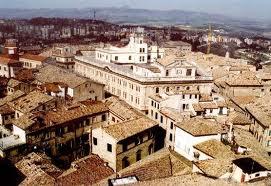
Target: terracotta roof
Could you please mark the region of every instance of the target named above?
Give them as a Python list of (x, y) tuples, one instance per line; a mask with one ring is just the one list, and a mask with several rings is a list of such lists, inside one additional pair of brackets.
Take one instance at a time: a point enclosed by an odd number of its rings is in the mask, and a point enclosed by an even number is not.
[(227, 159), (228, 158), (233, 158), (235, 154), (232, 152), (230, 146), (227, 146), (225, 145), (221, 142), (217, 140), (210, 140), (203, 142), (196, 145), (193, 147), (200, 151), (209, 156), (216, 159), (219, 158)]
[(221, 124), (220, 124), (216, 122), (201, 118), (192, 118), (188, 120), (184, 120), (183, 122), (179, 122), (175, 125), (178, 127), (194, 136), (200, 136), (211, 135), (215, 135), (219, 134), (224, 133)]
[(47, 123), (57, 124), (62, 123), (73, 120), (77, 118), (85, 117), (87, 116), (96, 114), (106, 112), (108, 111), (108, 107), (103, 103), (101, 102), (97, 102), (99, 103), (95, 103), (89, 106), (81, 105), (64, 109), (56, 111), (49, 111), (46, 115), (46, 119)]
[(23, 82), (31, 82), (35, 80), (34, 75), (34, 71), (35, 73), (36, 69), (23, 69), (19, 70), (16, 74), (16, 79)]
[(22, 97), (21, 97), (14, 101), (10, 104), (13, 108), (22, 112), (25, 113), (32, 112), (30, 111), (34, 110), (42, 104), (46, 103), (53, 100), (55, 98), (50, 96), (49, 96), (42, 93), (38, 91), (33, 91), (28, 94)]
[(213, 99), (211, 95), (203, 94), (200, 95), (200, 100), (198, 101), (203, 102), (209, 102), (213, 101)]
[(35, 119), (34, 121), (35, 116), (34, 115), (30, 113), (27, 113), (23, 115), (17, 119), (14, 119), (12, 122), (12, 124), (24, 130), (30, 130), (28, 129), (36, 123)]
[(178, 156), (175, 155), (175, 153), (171, 153), (171, 151), (167, 149), (163, 149), (150, 155), (145, 158), (118, 172), (119, 177), (136, 176), (139, 180), (140, 181), (144, 181), (156, 179), (169, 177), (175, 175), (185, 174), (193, 172), (192, 171), (192, 165), (187, 165), (187, 162), (183, 159), (182, 159)]
[(5, 115), (15, 113), (15, 112), (8, 104), (4, 104), (6, 105), (0, 106), (0, 113), (2, 116)]
[(49, 185), (54, 185), (55, 181), (55, 180), (62, 172), (60, 169), (53, 165), (50, 159), (45, 155), (44, 154), (30, 153), (21, 160), (14, 165), (19, 169), (19, 171), (25, 175), (26, 177), (20, 185)]
[(124, 121), (127, 120), (135, 119), (143, 116), (144, 115), (137, 110), (132, 107), (124, 101), (114, 96), (111, 97), (106, 99), (105, 101), (106, 107), (107, 105), (109, 109), (113, 114), (118, 116), (118, 117), (123, 119)]
[[(173, 176), (171, 177), (158, 179), (147, 181), (138, 182), (134, 184), (131, 184), (131, 186), (149, 186), (151, 185), (160, 186), (199, 186), (203, 185), (214, 186), (220, 185), (218, 186), (229, 186), (229, 183), (230, 182), (220, 179), (215, 179), (208, 177), (205, 176), (201, 174), (192, 173), (194, 174), (181, 175), (179, 176)], [(240, 184), (236, 183), (231, 183), (230, 185), (233, 186), (240, 186)]]
[(188, 114), (189, 113), (182, 112), (182, 113), (178, 110), (172, 108), (164, 107), (160, 109), (160, 113), (173, 120), (177, 122), (180, 122), (184, 120)]
[(244, 114), (240, 112), (234, 111), (235, 112), (231, 112), (229, 115), (229, 119), (233, 125), (250, 125), (251, 123), (251, 122)]
[(20, 61), (22, 59), (26, 59), (35, 61), (44, 62), (49, 58), (37, 55), (29, 54), (24, 54), (24, 55), (20, 57)]
[(217, 109), (218, 107), (216, 103), (212, 102), (202, 102), (198, 104), (201, 105), (199, 106), (205, 109)]
[(161, 102), (166, 100), (166, 98), (161, 96), (162, 95), (156, 94), (154, 95), (150, 95), (149, 98), (160, 103)]
[(110, 167), (106, 166), (105, 162), (100, 158), (96, 155), (91, 155), (89, 156), (81, 159), (72, 163), (72, 168), (69, 169), (62, 174), (57, 180), (56, 186), (57, 185), (73, 186), (78, 185), (92, 185), (112, 175), (114, 172)]
[(246, 108), (263, 126), (268, 127), (271, 125), (271, 96), (266, 95), (261, 98), (255, 100), (254, 102), (247, 105)]
[(46, 92), (52, 92), (57, 93), (61, 92), (61, 91), (58, 84), (56, 83), (46, 83), (42, 85), (42, 86)]
[(146, 117), (142, 117), (140, 118), (131, 120), (123, 122), (108, 126), (103, 128), (104, 131), (118, 141), (120, 141), (127, 138), (137, 134), (153, 127), (158, 125), (158, 123)]
[(49, 65), (48, 65), (44, 67), (40, 69), (39, 68), (39, 72), (35, 74), (35, 78), (40, 82), (45, 83), (50, 83), (59, 82), (67, 84), (70, 88), (74, 88), (82, 84), (87, 82), (87, 79), (80, 77), (75, 74), (69, 72), (64, 69), (55, 66)]
[(24, 94), (25, 96), (25, 93), (19, 90), (16, 91), (12, 94), (5, 97), (1, 99), (0, 100), (0, 106), (5, 105), (3, 104), (9, 103), (23, 96)]
[(227, 81), (226, 79), (226, 83), (230, 86), (262, 86), (260, 82), (260, 78), (259, 80), (252, 72), (245, 72), (243, 73), (242, 73), (238, 75), (233, 76), (233, 77), (228, 79)]
[(15, 64), (21, 63), (19, 61), (9, 58), (0, 56), (0, 64), (10, 65)]

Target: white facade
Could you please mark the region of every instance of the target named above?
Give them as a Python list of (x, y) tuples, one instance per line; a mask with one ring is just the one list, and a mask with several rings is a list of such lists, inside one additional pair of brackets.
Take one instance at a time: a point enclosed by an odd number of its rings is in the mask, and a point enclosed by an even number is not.
[(220, 141), (221, 139), (221, 134), (214, 135), (198, 136), (194, 136), (181, 129), (177, 127), (176, 126), (175, 135), (174, 150), (183, 156), (192, 161), (192, 160), (196, 160), (194, 157), (194, 152), (198, 152), (197, 151), (193, 146), (206, 141), (215, 139), (216, 140)]
[(130, 37), (130, 41), (128, 45), (122, 48), (113, 46), (106, 46), (102, 48), (97, 48), (95, 54), (96, 59), (101, 61), (111, 63), (109, 62), (120, 63), (147, 63), (149, 58), (150, 63), (151, 62), (152, 62), (159, 57), (163, 57), (164, 52), (160, 49), (160, 51), (157, 46), (154, 46), (149, 48), (147, 44), (148, 43), (144, 43), (143, 35), (141, 34), (134, 34)]

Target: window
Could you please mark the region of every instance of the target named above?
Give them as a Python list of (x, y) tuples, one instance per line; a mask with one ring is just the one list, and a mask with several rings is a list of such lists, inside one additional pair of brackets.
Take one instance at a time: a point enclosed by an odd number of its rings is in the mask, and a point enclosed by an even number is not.
[(96, 147), (97, 143), (97, 138), (93, 137), (93, 143)]
[(168, 86), (166, 89), (166, 92), (169, 92), (170, 88)]
[(185, 99), (185, 95), (182, 95), (182, 98)]
[(173, 139), (171, 132), (170, 134), (169, 139), (172, 143), (172, 137)]
[(128, 161), (128, 157), (124, 157), (122, 160), (122, 167), (123, 169), (129, 166), (130, 164), (129, 159)]
[(118, 61), (118, 56), (115, 56), (115, 61)]
[(149, 155), (153, 153), (153, 144), (150, 144), (148, 148), (148, 151)]
[(141, 159), (141, 152), (143, 151), (139, 150), (136, 152), (136, 161), (142, 160)]
[(170, 125), (170, 129), (173, 129), (173, 122), (171, 122)]
[(157, 87), (155, 92), (158, 94), (159, 92), (159, 88)]
[(169, 76), (169, 70), (166, 70), (166, 76)]
[(192, 69), (187, 69), (186, 74), (186, 76), (191, 76), (192, 74)]
[(163, 116), (160, 116), (160, 123), (163, 124)]
[(107, 150), (108, 152), (112, 152), (112, 145), (108, 143), (107, 144)]
[(155, 119), (158, 119), (158, 113), (156, 111), (155, 115)]
[(154, 106), (154, 101), (152, 100), (151, 102), (151, 106)]
[(132, 56), (129, 56), (129, 60), (132, 60)]
[(112, 121), (115, 122), (115, 118), (113, 117), (112, 116)]
[(213, 113), (213, 109), (210, 109), (210, 113)]
[(106, 115), (104, 113), (102, 116), (102, 121), (106, 121)]

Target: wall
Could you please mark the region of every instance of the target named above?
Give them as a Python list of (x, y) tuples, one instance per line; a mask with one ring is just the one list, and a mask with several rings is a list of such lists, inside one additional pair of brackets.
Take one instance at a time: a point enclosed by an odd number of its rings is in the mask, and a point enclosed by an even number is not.
[[(177, 127), (176, 126), (175, 136), (175, 140), (174, 147), (175, 151), (182, 155), (188, 159), (190, 160), (194, 160), (194, 150), (193, 146), (202, 142), (203, 142), (214, 139), (219, 141), (221, 140), (221, 136), (220, 134), (216, 135), (212, 135), (195, 137), (191, 135), (183, 130)], [(193, 125), (192, 123), (191, 125)]]

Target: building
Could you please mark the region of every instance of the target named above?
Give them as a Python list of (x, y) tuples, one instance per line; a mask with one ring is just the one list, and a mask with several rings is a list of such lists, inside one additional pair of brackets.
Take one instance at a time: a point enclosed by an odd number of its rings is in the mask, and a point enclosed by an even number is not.
[(162, 47), (166, 50), (172, 49), (176, 49), (178, 51), (182, 53), (190, 53), (192, 50), (192, 45), (188, 43), (180, 41), (170, 41), (162, 43)]
[(15, 77), (16, 72), (22, 68), (22, 63), (16, 60), (9, 58), (5, 57), (1, 57), (0, 55), (0, 76), (6, 77), (8, 78)]
[[(72, 99), (74, 101), (82, 101), (87, 99), (98, 100), (102, 100), (104, 97), (104, 85), (87, 79), (79, 76), (59, 67), (57, 67), (52, 65), (48, 65), (44, 67), (39, 69), (37, 73), (36, 72), (34, 76), (37, 82), (38, 86), (42, 86), (43, 85), (48, 88), (48, 82), (50, 86), (51, 85), (55, 85), (62, 93), (60, 94), (64, 94), (64, 97), (68, 97)], [(48, 89), (47, 90), (45, 89), (47, 93)], [(62, 89), (65, 88), (65, 90)], [(52, 92), (51, 95), (53, 95)]]
[(132, 164), (142, 159), (163, 147), (163, 135), (160, 131), (159, 127), (157, 123), (145, 117), (141, 117), (141, 118), (130, 120), (107, 126), (102, 126), (92, 130), (92, 153), (98, 155), (107, 162), (110, 167), (116, 172), (127, 167)]
[(165, 60), (161, 59), (156, 62), (144, 64), (118, 64), (107, 62), (99, 61), (90, 56), (76, 56), (75, 72), (98, 82), (105, 84), (105, 90), (109, 93), (115, 95), (137, 109), (147, 112), (148, 109), (149, 97), (154, 94), (166, 92), (170, 90), (179, 90), (181, 87), (185, 89), (192, 87), (196, 87), (200, 93), (210, 94), (213, 80), (211, 75), (201, 70), (197, 67), (196, 63), (187, 61), (171, 55), (171, 57), (167, 57)]
[(37, 55), (29, 54), (25, 54), (21, 56), (20, 55), (19, 61), (23, 63), (23, 67), (26, 68), (37, 68), (43, 66), (48, 60), (48, 58), (46, 57), (41, 56)]
[[(78, 158), (88, 155), (90, 151), (89, 137), (90, 131), (90, 127), (96, 123), (99, 123), (107, 120), (108, 116), (108, 109), (103, 103), (99, 102), (88, 106), (80, 104), (68, 106), (63, 108), (56, 109), (53, 111), (43, 112), (43, 111), (25, 114), (12, 122), (13, 126), (13, 131), (11, 136), (1, 139), (1, 142), (6, 145), (1, 151), (3, 157), (13, 157), (18, 155), (23, 151), (30, 152), (34, 150), (38, 150), (47, 154), (51, 157), (57, 158), (66, 157), (66, 161), (63, 162), (63, 165)], [(12, 154), (10, 150), (12, 146)]]
[(193, 160), (197, 158), (196, 154), (195, 153), (194, 145), (213, 139), (220, 141), (221, 141), (222, 137), (222, 135), (227, 133), (223, 131), (222, 125), (216, 122), (204, 119), (198, 118), (192, 118), (192, 119), (181, 122), (176, 124), (175, 127), (174, 133), (170, 134), (170, 141), (174, 141), (174, 150), (178, 153), (190, 160)]
[(109, 63), (113, 62), (116, 63), (143, 63), (152, 62), (156, 60), (154, 59), (162, 58), (164, 53), (164, 51), (156, 46), (152, 46), (148, 47), (147, 43), (144, 42), (144, 40), (143, 33), (135, 33), (131, 35), (129, 43), (126, 46), (122, 47), (117, 47), (110, 45), (106, 45), (102, 48), (97, 48), (95, 54), (95, 58), (98, 60)]
[(57, 65), (66, 69), (74, 70), (74, 56), (72, 48), (69, 46), (55, 46), (53, 49), (51, 57), (56, 60)]
[(271, 119), (269, 113), (270, 115), (270, 101), (269, 96), (266, 95), (245, 106), (246, 115), (249, 120), (250, 120), (251, 124), (249, 129), (252, 133), (253, 135), (269, 154), (271, 153), (271, 127), (270, 123)]

